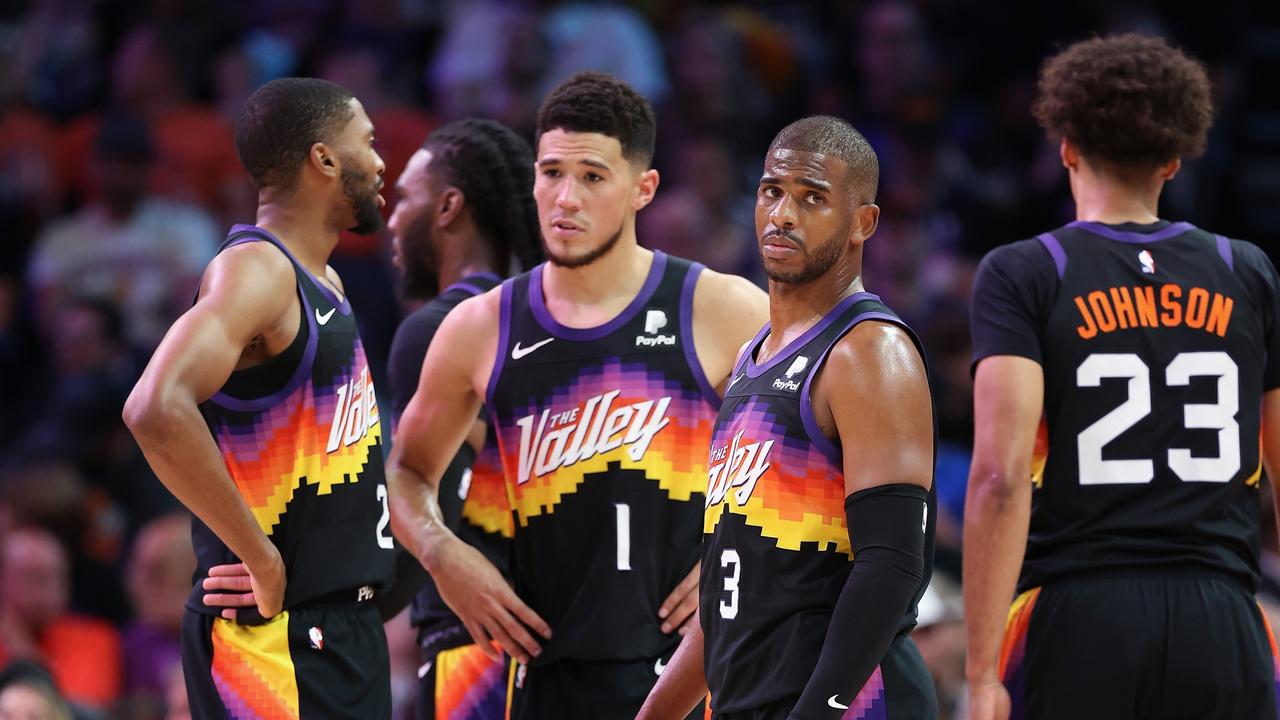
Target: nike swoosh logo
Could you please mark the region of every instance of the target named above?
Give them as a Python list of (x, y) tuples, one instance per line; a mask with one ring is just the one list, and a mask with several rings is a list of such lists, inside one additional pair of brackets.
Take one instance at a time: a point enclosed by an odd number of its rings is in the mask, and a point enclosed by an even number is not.
[(521, 347), (518, 341), (512, 349), (511, 354), (512, 360), (518, 360), (528, 355), (543, 346), (553, 341), (556, 338), (553, 337), (542, 340), (526, 347)]
[(315, 312), (316, 319), (319, 325), (326, 325), (335, 312), (336, 308), (331, 308), (328, 312), (323, 314), (316, 307)]
[(433, 661), (429, 661), (419, 667), (417, 673), (417, 677), (420, 679), (424, 678), (431, 668), (433, 664)]
[(849, 706), (838, 703), (837, 698), (839, 694), (834, 694), (828, 699), (828, 703), (829, 707), (836, 709), (842, 709), (846, 710), (849, 709)]
[(654, 666), (654, 671), (657, 676), (661, 676), (665, 670), (666, 664), (661, 658), (658, 658)]

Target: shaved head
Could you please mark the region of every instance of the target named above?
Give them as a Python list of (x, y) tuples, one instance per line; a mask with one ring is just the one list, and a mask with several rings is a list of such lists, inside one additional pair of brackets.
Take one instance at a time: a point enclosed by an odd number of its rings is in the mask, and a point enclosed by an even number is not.
[(816, 153), (839, 158), (846, 164), (847, 170), (845, 180), (849, 191), (858, 204), (874, 203), (878, 182), (878, 157), (863, 135), (847, 122), (832, 116), (820, 115), (803, 118), (786, 126), (776, 135), (769, 148), (770, 156), (777, 150), (787, 150)]

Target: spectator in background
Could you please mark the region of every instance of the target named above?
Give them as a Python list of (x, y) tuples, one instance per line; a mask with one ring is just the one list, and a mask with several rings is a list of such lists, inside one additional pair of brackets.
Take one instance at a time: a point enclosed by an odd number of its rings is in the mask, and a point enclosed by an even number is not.
[(164, 706), (174, 668), (180, 666), (180, 632), (183, 613), (196, 563), (190, 535), (190, 516), (183, 511), (157, 518), (143, 528), (136, 539), (127, 569), (127, 589), (137, 618), (125, 628), (123, 635), (124, 661), (124, 690), (132, 710), (144, 717), (158, 717)]
[(124, 315), (125, 336), (139, 348), (153, 348), (173, 320), (191, 303), (204, 265), (214, 256), (220, 236), (211, 218), (198, 208), (155, 197), (147, 192), (147, 177), (155, 156), (150, 134), (141, 119), (127, 115), (111, 115), (102, 121), (95, 146), (94, 164), (101, 191), (100, 198), (67, 218), (53, 223), (36, 241), (26, 277), (34, 296), (37, 321), (46, 337), (54, 331), (50, 322), (61, 303), (75, 293), (114, 302)]
[(16, 662), (5, 668), (0, 674), (0, 720), (71, 720), (72, 716), (67, 704), (57, 691), (53, 680), (43, 668), (28, 662)]
[(69, 585), (68, 559), (63, 548), (50, 532), (34, 527), (10, 530), (0, 551), (0, 666), (16, 660), (28, 660), (48, 667), (58, 686), (72, 703), (91, 709), (107, 709), (118, 699), (120, 692), (120, 639), (115, 629), (102, 621), (68, 613)]

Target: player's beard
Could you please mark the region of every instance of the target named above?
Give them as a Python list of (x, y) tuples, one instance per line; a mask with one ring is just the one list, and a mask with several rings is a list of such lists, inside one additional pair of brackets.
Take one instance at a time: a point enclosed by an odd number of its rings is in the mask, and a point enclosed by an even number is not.
[(405, 299), (430, 299), (439, 293), (439, 258), (436, 250), (430, 212), (423, 210), (406, 226), (400, 240), (400, 247), (402, 271), (400, 282), (400, 292)]
[(340, 174), (344, 194), (354, 214), (354, 224), (347, 229), (358, 235), (369, 235), (381, 229), (384, 224), (377, 202), (380, 187), (380, 183), (369, 175), (344, 164)]
[(797, 245), (804, 258), (804, 264), (800, 269), (793, 271), (786, 271), (771, 267), (761, 252), (761, 262), (767, 277), (773, 281), (786, 284), (801, 285), (811, 282), (824, 274), (840, 260), (852, 227), (851, 219), (832, 236), (809, 252), (805, 242), (789, 234), (784, 236)]
[(576, 256), (560, 255), (556, 254), (543, 235), (542, 240), (543, 249), (547, 259), (551, 264), (568, 269), (580, 268), (592, 264), (611, 250), (619, 242), (625, 223), (625, 218), (615, 233), (598, 246), (581, 255)]

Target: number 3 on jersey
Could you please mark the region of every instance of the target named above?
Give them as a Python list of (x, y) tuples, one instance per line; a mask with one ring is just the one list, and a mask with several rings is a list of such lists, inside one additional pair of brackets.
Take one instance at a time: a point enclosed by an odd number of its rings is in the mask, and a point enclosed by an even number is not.
[(739, 555), (735, 549), (726, 549), (722, 551), (720, 564), (723, 570), (732, 566), (732, 574), (725, 573), (724, 579), (724, 586), (723, 590), (729, 594), (728, 600), (722, 600), (719, 605), (719, 611), (722, 618), (730, 620), (735, 618), (738, 613), (739, 590), (738, 585), (740, 576), (741, 566)]
[[(1135, 354), (1099, 354), (1091, 354), (1077, 369), (1077, 387), (1099, 387), (1103, 378), (1128, 378), (1128, 396), (1127, 400), (1078, 434), (1078, 458), (1079, 478), (1081, 485), (1132, 484), (1150, 483), (1154, 477), (1154, 462), (1149, 459), (1105, 460), (1102, 456), (1102, 448), (1152, 412), (1149, 367)], [(1165, 369), (1166, 386), (1188, 386), (1192, 377), (1217, 377), (1217, 402), (1210, 404), (1188, 404), (1184, 406), (1183, 421), (1187, 429), (1217, 429), (1219, 454), (1213, 458), (1193, 457), (1189, 448), (1172, 448), (1168, 450), (1168, 466), (1185, 482), (1229, 482), (1241, 467), (1239, 427), (1235, 419), (1238, 412), (1238, 366), (1224, 351), (1180, 353)]]

